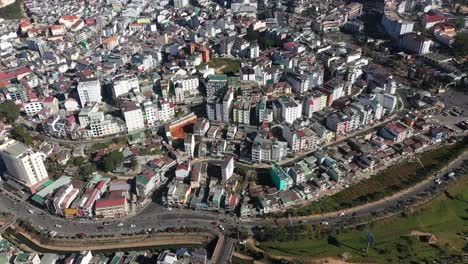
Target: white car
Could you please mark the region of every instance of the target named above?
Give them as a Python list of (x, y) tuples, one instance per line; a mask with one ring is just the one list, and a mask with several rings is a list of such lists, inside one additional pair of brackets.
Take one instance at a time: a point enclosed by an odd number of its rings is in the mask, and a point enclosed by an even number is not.
[(58, 224), (55, 224), (55, 227), (60, 228), (62, 228), (62, 226)]
[(337, 215), (339, 216), (344, 216), (345, 214), (346, 213), (342, 212)]
[(124, 225), (123, 223), (119, 223), (119, 224), (116, 225), (120, 227)]
[(220, 224), (218, 227), (223, 231), (226, 229)]
[(325, 222), (321, 222), (321, 225), (328, 226), (329, 224), (330, 223), (323, 221)]
[(130, 227), (131, 228), (135, 228), (137, 226), (135, 224), (131, 224)]
[(33, 210), (29, 210), (27, 211), (31, 214), (34, 214), (34, 211)]

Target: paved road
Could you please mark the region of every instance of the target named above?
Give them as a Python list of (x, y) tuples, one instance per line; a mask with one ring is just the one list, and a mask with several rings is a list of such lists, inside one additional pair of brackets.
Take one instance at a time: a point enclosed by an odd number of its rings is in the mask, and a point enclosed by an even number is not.
[[(211, 229), (217, 228), (212, 222), (220, 222), (226, 227), (251, 227), (275, 223), (274, 219), (255, 219), (241, 220), (234, 217), (202, 211), (194, 211), (179, 209), (174, 209), (170, 211), (155, 203), (150, 204), (144, 211), (135, 216), (113, 221), (105, 227), (101, 221), (88, 221), (68, 220), (45, 213), (23, 201), (18, 201), (4, 190), (0, 195), (0, 211), (12, 213), (17, 218), (28, 221), (37, 227), (47, 230), (55, 230), (60, 235), (68, 236), (83, 233), (90, 235), (125, 233), (135, 232), (150, 228), (163, 230), (169, 227), (197, 227)], [(386, 199), (360, 207), (344, 210), (345, 216), (338, 216), (338, 212), (299, 218), (278, 220), (278, 222), (295, 224), (304, 223), (316, 223), (327, 222), (331, 225), (342, 224), (355, 217), (367, 217), (401, 207), (407, 200), (417, 200), (424, 194), (433, 193), (443, 190), (444, 184), (438, 185), (431, 178), (405, 191)], [(467, 163), (462, 156), (434, 177), (440, 177), (453, 169)], [(28, 210), (34, 210), (32, 215)], [(56, 227), (57, 223), (62, 227)], [(132, 229), (130, 225), (136, 225)], [(119, 223), (124, 224), (119, 227)]]

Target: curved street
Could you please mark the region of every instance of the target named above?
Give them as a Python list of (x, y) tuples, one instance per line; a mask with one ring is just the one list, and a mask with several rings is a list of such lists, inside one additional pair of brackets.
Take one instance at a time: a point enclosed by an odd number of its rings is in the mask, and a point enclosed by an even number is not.
[[(27, 202), (18, 200), (6, 191), (0, 192), (0, 211), (9, 212), (19, 219), (30, 222), (34, 226), (40, 229), (56, 231), (59, 236), (70, 236), (82, 233), (89, 235), (110, 234), (138, 232), (150, 228), (160, 230), (173, 227), (177, 228), (184, 227), (197, 227), (210, 229), (214, 228), (213, 222), (219, 222), (226, 227), (251, 227), (279, 223), (285, 224), (316, 223), (327, 222), (331, 225), (342, 224), (355, 219), (362, 219), (386, 214), (396, 209), (434, 195), (445, 188), (446, 183), (440, 184), (435, 183), (434, 179), (444, 176), (448, 170), (452, 170), (462, 165), (466, 166), (466, 156), (462, 155), (449, 164), (446, 169), (416, 185), (387, 198), (361, 206), (327, 214), (276, 220), (272, 219), (253, 218), (245, 220), (230, 216), (203, 211), (195, 211), (183, 209), (175, 209), (169, 210), (156, 203), (152, 203), (139, 214), (121, 219), (109, 220), (110, 225), (103, 225), (103, 221), (81, 220), (68, 220), (51, 215), (38, 209)], [(343, 217), (338, 215), (344, 213)]]

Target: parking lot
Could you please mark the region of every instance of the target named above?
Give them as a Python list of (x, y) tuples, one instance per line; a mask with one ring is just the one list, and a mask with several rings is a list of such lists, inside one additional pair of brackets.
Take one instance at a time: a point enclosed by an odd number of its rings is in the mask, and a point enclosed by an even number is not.
[(468, 102), (468, 91), (453, 90), (451, 89), (446, 92), (441, 94), (436, 95), (435, 97), (445, 104), (446, 108), (440, 115), (435, 116), (436, 119), (442, 122), (450, 128), (457, 130), (461, 130), (456, 124), (463, 121), (468, 119), (468, 104), (465, 102)]

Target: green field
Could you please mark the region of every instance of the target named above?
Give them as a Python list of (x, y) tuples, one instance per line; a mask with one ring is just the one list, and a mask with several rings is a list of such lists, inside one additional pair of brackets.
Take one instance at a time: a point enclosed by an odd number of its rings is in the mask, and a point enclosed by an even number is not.
[[(468, 178), (466, 176), (449, 189), (447, 193), (439, 196), (429, 203), (413, 212), (403, 216), (393, 217), (376, 223), (370, 226), (363, 227), (359, 230), (355, 229), (335, 230), (328, 234), (321, 234), (316, 230), (304, 228), (302, 233), (297, 240), (280, 242), (276, 241), (262, 242), (259, 247), (272, 255), (289, 257), (294, 256), (304, 260), (311, 257), (339, 256), (346, 252), (351, 253), (351, 260), (356, 261), (387, 263), (395, 263), (399, 262), (410, 263), (419, 263), (437, 259), (445, 263), (462, 263), (460, 256), (464, 250), (468, 252), (468, 246), (464, 238), (468, 233)], [(419, 241), (415, 236), (409, 236), (411, 231), (429, 232), (435, 235), (438, 241), (432, 245)], [(372, 231), (376, 240), (375, 245), (370, 250), (368, 256), (363, 256), (367, 245), (365, 234), (368, 230)]]
[(209, 61), (208, 65), (213, 68), (215, 69), (216, 73), (221, 74), (233, 75), (238, 73), (240, 68), (240, 61), (238, 60), (229, 59), (225, 58), (214, 58)]
[(16, 0), (16, 2), (12, 4), (2, 8), (0, 8), (0, 18), (7, 19), (20, 19), (24, 17), (22, 12), (22, 8), (21, 8), (23, 0)]
[(419, 156), (420, 162), (415, 160), (396, 165), (389, 168), (366, 180), (364, 180), (334, 195), (324, 198), (319, 201), (313, 202), (301, 207), (291, 209), (284, 212), (277, 213), (271, 215), (278, 217), (285, 217), (289, 214), (292, 216), (302, 216), (328, 212), (335, 211), (346, 208), (350, 208), (370, 202), (378, 200), (402, 190), (406, 189), (425, 179), (431, 175), (437, 172), (450, 161), (458, 157), (467, 147), (467, 141), (466, 139), (453, 145), (442, 146), (436, 149), (425, 152)]

